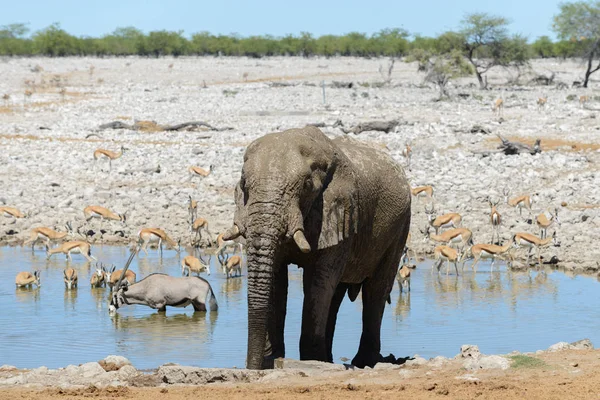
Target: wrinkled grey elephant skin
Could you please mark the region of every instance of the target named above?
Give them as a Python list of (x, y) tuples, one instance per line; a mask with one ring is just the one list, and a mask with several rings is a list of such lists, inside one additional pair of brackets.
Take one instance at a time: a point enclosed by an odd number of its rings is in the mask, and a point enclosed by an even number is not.
[(235, 190), (236, 209), (233, 226), (223, 235), (226, 240), (242, 236), (246, 239), (248, 270), (248, 340), (247, 367), (253, 369), (272, 368), (274, 358), (285, 357), (284, 330), (288, 285), (287, 268), (292, 262), (303, 269), (303, 285), (304, 295), (300, 344), (300, 359), (332, 362), (332, 344), (338, 309), (346, 293), (353, 302), (362, 289), (363, 315), (363, 328), (358, 352), (352, 362), (356, 367), (373, 366), (380, 358), (380, 328), (385, 305), (392, 288), (410, 225), (410, 190), (403, 171), (389, 156), (362, 143), (345, 138), (331, 140), (314, 126), (266, 135), (252, 142), (246, 150), (241, 178)]

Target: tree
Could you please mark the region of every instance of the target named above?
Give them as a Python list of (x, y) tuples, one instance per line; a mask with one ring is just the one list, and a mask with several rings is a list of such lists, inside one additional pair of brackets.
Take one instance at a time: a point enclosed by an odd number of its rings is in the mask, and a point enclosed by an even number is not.
[(457, 49), (447, 53), (435, 55), (425, 50), (419, 49), (413, 49), (405, 61), (408, 62), (417, 61), (419, 64), (419, 71), (427, 71), (424, 81), (432, 83), (438, 87), (440, 95), (439, 99), (450, 98), (447, 88), (448, 83), (453, 79), (470, 75), (473, 73), (474, 68), (464, 57), (461, 51)]
[(163, 30), (159, 31), (153, 31), (148, 34), (145, 45), (146, 53), (157, 57), (166, 55), (179, 56), (185, 54), (188, 46), (187, 40), (182, 35), (184, 31), (179, 31), (175, 32)]
[(502, 17), (492, 16), (485, 13), (475, 13), (466, 15), (462, 22), (462, 28), (460, 33), (463, 45), (463, 54), (473, 67), (481, 89), (487, 88), (487, 79), (484, 79), (484, 74), (495, 66), (520, 66), (528, 62), (526, 40), (518, 36), (509, 37), (507, 28), (508, 20)]
[(29, 54), (31, 51), (30, 40), (26, 39), (25, 35), (30, 31), (26, 24), (18, 23), (14, 24), (0, 26), (0, 55), (22, 55)]
[(105, 36), (101, 39), (104, 43), (104, 45), (108, 54), (117, 55), (129, 55), (140, 54), (140, 49), (143, 49), (144, 36), (143, 32), (133, 27), (119, 27), (110, 34)]
[[(581, 56), (587, 63), (583, 87), (587, 87), (591, 75), (600, 69), (600, 36), (600, 1), (593, 1), (579, 1), (571, 3), (564, 3), (560, 5), (560, 12), (554, 18), (553, 29), (563, 41), (575, 41), (580, 43), (582, 51)], [(594, 61), (598, 61), (598, 65), (594, 66)]]
[(54, 23), (48, 27), (35, 33), (33, 37), (33, 46), (37, 53), (54, 57), (57, 56), (66, 56), (79, 54), (79, 46), (78, 39), (60, 28), (60, 24)]
[(531, 46), (532, 50), (534, 54), (538, 57), (545, 58), (552, 57), (556, 55), (554, 44), (548, 36), (540, 36)]

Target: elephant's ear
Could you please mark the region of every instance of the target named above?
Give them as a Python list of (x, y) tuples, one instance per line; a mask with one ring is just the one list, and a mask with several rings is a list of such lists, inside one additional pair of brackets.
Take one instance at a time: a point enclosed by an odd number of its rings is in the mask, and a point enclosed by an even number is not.
[(358, 203), (357, 180), (356, 174), (349, 161), (344, 155), (341, 160), (337, 158), (335, 169), (331, 180), (323, 192), (323, 207), (322, 224), (318, 242), (318, 249), (324, 249), (336, 245), (357, 232), (358, 226)]

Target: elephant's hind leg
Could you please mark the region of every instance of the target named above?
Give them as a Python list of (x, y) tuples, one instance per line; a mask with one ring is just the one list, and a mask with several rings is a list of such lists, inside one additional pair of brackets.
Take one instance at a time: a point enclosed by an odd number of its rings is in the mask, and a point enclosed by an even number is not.
[(348, 285), (340, 283), (337, 287), (331, 302), (327, 323), (327, 327), (326, 336), (327, 340), (328, 362), (333, 362), (332, 346), (335, 329), (335, 326), (339, 309), (347, 290)]
[(363, 329), (358, 352), (352, 361), (352, 364), (360, 368), (367, 366), (372, 367), (381, 359), (380, 351), (381, 347), (380, 335), (381, 329), (381, 323), (386, 301), (394, 285), (396, 273), (401, 257), (401, 247), (396, 245), (396, 248), (390, 248), (377, 267), (374, 275), (363, 283), (362, 290), (363, 311), (362, 315)]

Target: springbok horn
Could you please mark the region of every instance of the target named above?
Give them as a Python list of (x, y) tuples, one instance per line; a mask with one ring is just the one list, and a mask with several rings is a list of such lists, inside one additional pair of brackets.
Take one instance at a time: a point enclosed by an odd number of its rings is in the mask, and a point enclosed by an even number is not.
[(230, 229), (226, 230), (223, 234), (223, 240), (232, 240), (237, 238), (240, 236), (240, 232), (238, 226), (234, 224)]
[(118, 281), (116, 287), (118, 292), (120, 285), (132, 261), (134, 257), (137, 253), (139, 249), (139, 245), (137, 247), (133, 249), (127, 262), (126, 263), (121, 275)]
[(301, 230), (298, 230), (294, 233), (293, 238), (295, 242), (299, 248), (303, 253), (309, 253), (311, 250), (310, 244), (307, 241), (304, 234)]

